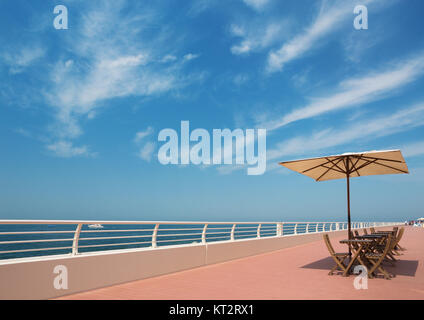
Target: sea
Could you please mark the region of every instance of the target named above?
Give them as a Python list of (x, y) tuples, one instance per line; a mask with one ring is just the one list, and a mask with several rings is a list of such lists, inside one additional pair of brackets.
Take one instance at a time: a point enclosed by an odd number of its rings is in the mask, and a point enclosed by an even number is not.
[[(0, 260), (51, 255), (71, 254), (74, 236), (78, 224), (0, 224)], [(91, 228), (86, 223), (82, 227), (78, 243), (78, 253), (114, 250), (131, 249), (152, 247), (155, 224), (104, 224), (99, 228)], [(205, 225), (201, 223), (197, 224), (169, 224), (163, 223), (158, 227), (155, 246), (159, 247), (166, 246), (198, 243), (202, 242), (202, 232)], [(207, 243), (230, 240), (233, 224), (218, 224), (208, 223), (205, 239)], [(257, 238), (258, 223), (251, 224), (237, 224), (234, 233), (234, 239)], [(296, 232), (300, 234), (305, 232), (330, 231), (330, 223), (325, 224), (324, 230), (322, 223), (299, 223)], [(274, 223), (261, 224), (260, 237), (271, 237), (276, 235), (278, 226)], [(289, 235), (295, 232), (295, 223), (284, 223), (281, 235)], [(335, 222), (332, 227), (335, 228)]]

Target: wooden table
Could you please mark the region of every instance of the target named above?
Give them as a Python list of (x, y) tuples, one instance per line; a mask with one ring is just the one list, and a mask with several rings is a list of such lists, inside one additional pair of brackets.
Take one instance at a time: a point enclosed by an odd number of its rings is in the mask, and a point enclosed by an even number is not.
[(371, 239), (344, 239), (346, 240), (341, 240), (340, 243), (344, 244), (348, 244), (349, 248), (350, 247), (353, 254), (349, 263), (346, 269), (343, 273), (343, 276), (347, 276), (348, 273), (355, 262), (356, 261), (357, 261), (362, 265), (367, 266), (367, 261), (369, 265), (369, 263), (365, 257), (365, 253), (369, 251), (372, 246), (376, 243), (375, 240)]

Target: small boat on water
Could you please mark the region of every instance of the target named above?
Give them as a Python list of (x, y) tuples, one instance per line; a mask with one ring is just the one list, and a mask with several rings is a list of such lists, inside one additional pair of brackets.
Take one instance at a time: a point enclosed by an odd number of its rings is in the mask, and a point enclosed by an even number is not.
[(89, 227), (87, 228), (98, 229), (103, 228), (105, 227), (100, 224), (91, 224), (87, 226)]

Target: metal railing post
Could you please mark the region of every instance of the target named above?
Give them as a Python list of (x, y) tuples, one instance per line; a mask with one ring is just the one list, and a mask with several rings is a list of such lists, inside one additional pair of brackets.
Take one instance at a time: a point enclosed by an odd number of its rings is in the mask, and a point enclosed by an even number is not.
[(156, 224), (152, 235), (152, 247), (155, 248), (157, 247), (157, 235), (159, 227), (159, 224)]
[(209, 224), (205, 224), (203, 229), (202, 232), (201, 239), (201, 241), (204, 245), (206, 242), (206, 232), (208, 225)]
[(294, 234), (297, 234), (297, 229), (298, 223), (296, 223), (295, 226), (294, 230)]
[(230, 238), (231, 241), (234, 241), (234, 236), (236, 225), (237, 224), (233, 224), (231, 231)]
[(277, 227), (276, 230), (277, 228), (276, 232), (276, 236), (282, 236), (282, 223), (277, 223)]
[(72, 250), (72, 255), (77, 255), (78, 253), (78, 245), (80, 234), (82, 227), (82, 223), (78, 224), (76, 229), (75, 232), (73, 241)]
[(257, 230), (257, 238), (260, 238), (260, 234), (261, 226), (263, 224), (259, 224)]

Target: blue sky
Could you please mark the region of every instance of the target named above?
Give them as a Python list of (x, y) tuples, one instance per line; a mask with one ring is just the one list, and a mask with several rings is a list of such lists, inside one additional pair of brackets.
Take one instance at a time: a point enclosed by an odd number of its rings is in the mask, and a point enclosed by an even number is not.
[[(402, 220), (423, 216), (421, 198), (424, 185), (424, 40), (422, 36), (424, 4), (420, 1), (380, 0), (346, 1), (278, 0), (108, 1), (46, 1), (2, 0), (0, 6), (0, 219), (67, 219), (257, 221), (346, 221), (346, 196), (345, 181), (318, 182), (277, 165), (280, 161), (348, 152), (401, 148), (410, 170), (410, 175), (374, 176), (351, 180), (352, 218), (359, 221)], [(157, 158), (159, 131), (165, 128), (179, 129), (182, 120), (188, 120), (192, 129), (267, 128), (267, 172), (259, 176), (248, 176), (244, 168), (229, 166), (161, 165)], [(68, 8), (68, 30), (58, 30), (53, 27), (53, 8), (60, 3)], [(364, 4), (368, 9), (368, 30), (356, 30), (353, 26), (355, 4)]]

